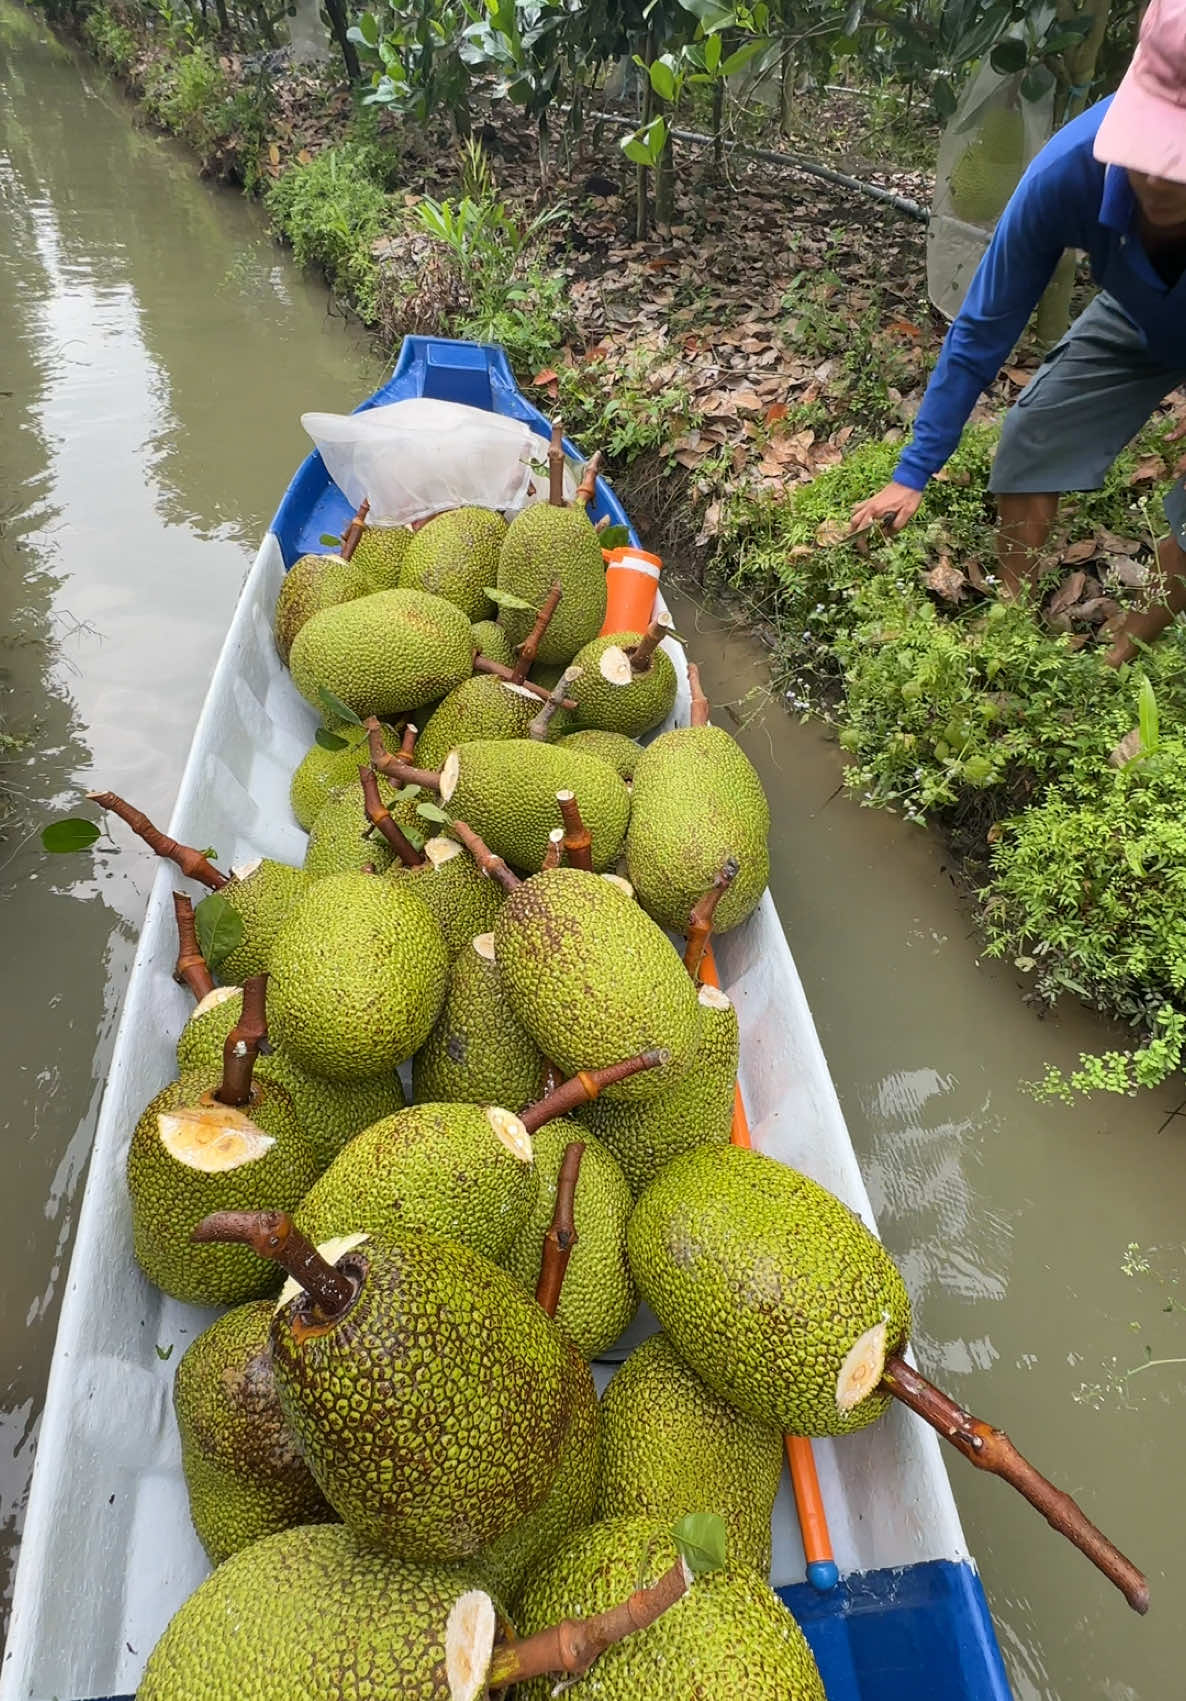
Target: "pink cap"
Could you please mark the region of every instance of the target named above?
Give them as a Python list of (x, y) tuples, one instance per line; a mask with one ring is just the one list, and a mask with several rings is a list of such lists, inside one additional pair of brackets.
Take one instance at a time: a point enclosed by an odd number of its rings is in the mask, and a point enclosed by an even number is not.
[(1152, 0), (1143, 18), (1135, 56), (1098, 130), (1094, 146), (1096, 159), (1175, 182), (1186, 182), (1186, 0)]

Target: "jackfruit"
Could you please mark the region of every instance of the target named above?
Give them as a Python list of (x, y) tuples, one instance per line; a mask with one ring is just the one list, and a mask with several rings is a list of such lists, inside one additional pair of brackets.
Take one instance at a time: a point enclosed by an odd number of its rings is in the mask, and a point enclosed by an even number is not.
[(396, 1245), (371, 1238), (335, 1260), (357, 1283), (356, 1295), (343, 1313), (331, 1321), (301, 1292), (279, 1305), (270, 1333), (275, 1375), (283, 1412), (322, 1492), (356, 1534), (405, 1558), (452, 1559), (472, 1556), (529, 1515), (552, 1489), (568, 1436), (592, 1397), (590, 1371), (562, 1330), (508, 1274), (473, 1250), (443, 1237), (404, 1232)]
[(450, 959), (459, 954), (475, 936), (490, 929), (503, 899), (503, 890), (496, 881), (484, 874), (456, 841), (442, 837), (428, 839), (424, 846), (425, 862), (414, 867), (392, 866), (388, 878), (409, 881), (439, 924)]
[[(354, 785), (345, 785), (320, 808), (311, 828), (303, 867), (307, 878), (314, 879), (333, 873), (361, 870), (368, 866), (376, 873), (384, 873), (398, 862), (397, 855), (380, 832), (370, 829), (362, 789), (356, 778)], [(380, 799), (396, 823), (415, 847), (424, 841), (425, 823), (417, 812), (417, 804), (427, 798), (420, 788), (397, 788), (379, 774), (377, 781)]]
[(421, 1103), (378, 1122), (355, 1137), (310, 1189), (294, 1216), (298, 1227), (316, 1244), (358, 1231), (391, 1237), (410, 1229), (445, 1235), (499, 1262), (528, 1222), (538, 1191), (532, 1140), (517, 1116), (502, 1108), (471, 1105)]
[[(299, 1123), (314, 1150), (319, 1170), (325, 1168), (352, 1137), (373, 1123), (404, 1108), (406, 1100), (398, 1074), (394, 1072), (361, 1080), (334, 1082), (310, 1074), (294, 1062), (282, 1047), (273, 1042), (271, 1051), (257, 1058), (253, 1077), (275, 1082), (288, 1093)], [(241, 1015), (242, 995), (238, 988), (215, 988), (193, 1011), (177, 1042), (179, 1075), (202, 1072), (218, 1074), (226, 1037)]]
[(471, 625), (459, 609), (442, 598), (407, 590), (379, 591), (314, 615), (299, 631), (290, 655), (290, 670), (295, 686), (316, 707), (325, 688), (361, 717), (396, 715), (439, 699), (471, 673), (473, 656)]
[(661, 724), (673, 711), (677, 690), (677, 674), (671, 659), (661, 648), (653, 650), (646, 669), (633, 673), (629, 651), (641, 641), (642, 633), (620, 632), (597, 637), (578, 651), (573, 663), (582, 669), (581, 676), (571, 684), (569, 694), (578, 705), (572, 719), (577, 730), (605, 730), (634, 738)]
[(495, 511), (478, 507), (461, 507), (437, 515), (414, 534), (404, 558), (399, 582), (403, 588), (427, 592), (452, 602), (473, 622), (490, 617), (493, 606), (484, 588), (495, 586), (501, 547), (507, 532), (507, 522)]
[(584, 1147), (572, 1208), (577, 1239), (571, 1253), (555, 1314), (586, 1359), (592, 1360), (614, 1343), (633, 1320), (639, 1301), (629, 1269), (626, 1247), (626, 1226), (634, 1203), (630, 1191), (620, 1169), (606, 1148), (572, 1121), (561, 1119), (543, 1125), (533, 1136), (538, 1191), (530, 1214), (499, 1261), (533, 1293), (540, 1275), (545, 1233), (553, 1219), (559, 1173), (567, 1144), (579, 1140)]
[(319, 1170), (311, 1146), (299, 1126), (289, 1097), (275, 1082), (253, 1081), (250, 1102), (240, 1110), (218, 1103), (209, 1089), (219, 1081), (208, 1074), (185, 1077), (164, 1087), (145, 1108), (132, 1133), (126, 1163), (135, 1258), (150, 1281), (174, 1298), (196, 1305), (233, 1305), (277, 1291), (276, 1273), (242, 1246), (191, 1244), (189, 1233), (207, 1214), (226, 1209), (295, 1208)]
[(748, 1566), (765, 1577), (771, 1564), (771, 1518), (783, 1468), (783, 1439), (778, 1430), (740, 1413), (712, 1392), (685, 1365), (665, 1336), (658, 1333), (637, 1346), (612, 1377), (601, 1399), (602, 1447), (596, 1510), (597, 1520), (644, 1515), (661, 1519), (669, 1526), (709, 1505), (727, 1524), (729, 1563)]
[(324, 1500), (284, 1424), (273, 1381), (268, 1338), (274, 1303), (266, 1299), (240, 1306), (222, 1315), (189, 1345), (179, 1363), (172, 1393), (193, 1525), (213, 1565), (219, 1565), (233, 1553), (274, 1532), (302, 1524), (336, 1521), (336, 1515)]
[[(336, 735), (347, 740), (344, 749), (328, 750), (314, 743), (295, 770), (290, 787), (290, 802), (296, 820), (305, 831), (309, 831), (321, 809), (342, 788), (358, 785), (358, 768), (369, 761), (367, 734), (361, 726), (342, 724), (333, 729)], [(398, 753), (401, 736), (388, 726), (382, 726), (383, 747), (391, 754)]]
[(527, 610), (501, 606), (497, 619), (512, 645), (522, 644), (533, 626), (536, 612), (544, 602), (553, 583), (558, 579), (562, 587), (561, 601), (540, 642), (537, 658), (543, 664), (569, 663), (580, 648), (599, 633), (606, 615), (605, 565), (598, 536), (582, 505), (566, 508), (538, 502), (524, 509), (512, 520), (501, 548), (496, 587), (530, 604)]
[(216, 894), (235, 911), (243, 925), (243, 937), (235, 947), (223, 956), (212, 955), (208, 965), (224, 982), (236, 984), (253, 975), (267, 972), (276, 935), (285, 917), (304, 892), (307, 882), (305, 871), (265, 857), (233, 869), (231, 878)]
[(997, 105), (985, 112), (973, 137), (951, 172), (949, 184), (953, 208), (959, 217), (973, 223), (993, 223), (1001, 214), (1021, 178), (1026, 162), (1025, 125), (1020, 110)]
[(475, 653), (483, 655), (489, 659), (507, 666), (512, 666), (514, 661), (514, 651), (506, 635), (494, 619), (484, 619), (473, 623), (472, 632), (475, 645)]
[(446, 696), (425, 723), (417, 739), (415, 759), (418, 766), (439, 770), (452, 748), (466, 741), (525, 739), (529, 725), (541, 707), (540, 700), (522, 687), (511, 684), (491, 675), (475, 674), (463, 682)]
[(883, 1413), (890, 1397), (877, 1391), (886, 1357), (903, 1349), (911, 1328), (910, 1302), (903, 1281), (884, 1247), (851, 1210), (816, 1182), (752, 1150), (731, 1146), (697, 1150), (671, 1162), (636, 1204), (628, 1230), (629, 1259), (636, 1283), (681, 1357), (713, 1390), (740, 1410), (781, 1431), (814, 1437), (843, 1434), (865, 1427)]
[(683, 1152), (707, 1145), (725, 1145), (730, 1141), (739, 1050), (738, 1020), (730, 999), (715, 988), (702, 985), (698, 993), (700, 1035), (694, 1067), (664, 1093), (643, 1101), (617, 1102), (601, 1096), (576, 1111), (578, 1121), (604, 1142), (620, 1167), (634, 1197), (640, 1195), (665, 1165)]
[(591, 854), (595, 870), (611, 867), (621, 847), (630, 811), (630, 794), (616, 773), (597, 757), (531, 740), (498, 741), (480, 740), (460, 745), (446, 760), (441, 771), (441, 802), (452, 817), (466, 821), (498, 855), (523, 874), (538, 870), (548, 848), (548, 833), (562, 823), (555, 793), (564, 789), (574, 792), (584, 823), (592, 835)]
[[(746, 1567), (729, 1563), (722, 1569), (695, 1578), (685, 1594), (649, 1625), (607, 1648), (579, 1686), (597, 1701), (648, 1701), (652, 1698), (712, 1697), (730, 1701), (825, 1701), (824, 1689), (811, 1650), (796, 1621), (764, 1579)], [(679, 1561), (668, 1523), (652, 1518), (622, 1518), (596, 1524), (575, 1534), (524, 1588), (515, 1622), (522, 1638), (567, 1618), (597, 1613), (623, 1604), (638, 1588), (653, 1585)], [(518, 1685), (515, 1701), (548, 1701), (555, 1681), (547, 1676)]]
[(411, 883), (360, 873), (341, 873), (313, 882), (283, 923), (271, 952), (270, 1019), (276, 1038), (301, 1068), (335, 1081), (350, 1081), (388, 1074), (424, 1042), (444, 1001), (449, 960), (440, 928)]
[(669, 1051), (669, 1061), (604, 1089), (604, 1096), (617, 1100), (652, 1098), (674, 1083), (693, 1062), (700, 1035), (698, 994), (676, 951), (654, 922), (609, 880), (571, 868), (559, 868), (536, 875), (507, 896), (494, 926), (496, 956), (512, 1010), (546, 1055), (568, 1075), (605, 1066), (657, 1047)]
[(728, 858), (736, 858), (740, 870), (716, 907), (713, 928), (722, 933), (744, 921), (758, 903), (769, 879), (769, 808), (757, 772), (734, 740), (719, 727), (701, 726), (674, 729), (660, 735), (644, 750), (635, 767), (632, 790), (632, 812), (626, 848), (627, 869), (640, 903), (661, 925), (675, 932), (686, 933), (694, 904), (710, 889)]
[(547, 1060), (510, 1009), (495, 959), (493, 933), (486, 933), (474, 938), (455, 960), (444, 1005), (432, 1031), (412, 1061), (413, 1096), (417, 1102), (452, 1102), (506, 1106), (519, 1112), (541, 1094), (547, 1070)]
[(599, 730), (581, 730), (561, 735), (556, 741), (561, 749), (574, 749), (596, 756), (614, 769), (624, 781), (630, 782), (643, 746), (619, 733)]
[(368, 525), (364, 529), (352, 557), (352, 562), (365, 576), (372, 590), (396, 589), (399, 585), (403, 564), (414, 536), (409, 527), (381, 527)]
[(399, 1697), (399, 1701), (453, 1701), (446, 1669), (446, 1627), (454, 1602), (478, 1582), (470, 1568), (399, 1564), (365, 1546), (338, 1525), (308, 1525), (275, 1534), (236, 1554), (208, 1577), (177, 1611), (150, 1656), (136, 1701), (291, 1701), (375, 1701), (376, 1697)]
[(354, 561), (347, 561), (337, 554), (302, 556), (286, 574), (274, 609), (273, 630), (277, 649), (282, 661), (287, 664), (292, 644), (299, 630), (313, 614), (369, 593), (373, 587)]

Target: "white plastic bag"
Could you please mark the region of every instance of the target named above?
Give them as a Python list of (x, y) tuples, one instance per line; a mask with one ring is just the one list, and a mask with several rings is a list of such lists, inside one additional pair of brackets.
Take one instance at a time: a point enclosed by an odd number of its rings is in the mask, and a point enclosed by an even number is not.
[[(386, 404), (355, 414), (305, 413), (300, 421), (318, 449), (332, 478), (354, 508), (367, 498), (370, 523), (387, 526), (406, 525), (451, 508), (473, 504), (506, 512), (547, 496), (546, 440), (521, 421), (461, 404), (419, 397)], [(576, 478), (566, 464), (565, 493), (569, 501), (575, 496)]]

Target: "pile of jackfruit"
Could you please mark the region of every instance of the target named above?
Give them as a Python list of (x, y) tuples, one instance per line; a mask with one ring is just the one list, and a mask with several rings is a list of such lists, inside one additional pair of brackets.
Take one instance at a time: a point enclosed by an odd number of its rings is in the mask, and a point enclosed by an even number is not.
[[(832, 1436), (881, 1414), (880, 1366), (909, 1336), (909, 1301), (894, 1265), (850, 1211), (810, 1180), (731, 1141), (739, 1048), (737, 1010), (701, 976), (708, 912), (718, 933), (744, 922), (767, 886), (769, 812), (757, 774), (732, 738), (707, 723), (658, 731), (676, 702), (677, 673), (655, 629), (607, 633), (603, 551), (583, 507), (538, 503), (511, 519), (471, 508), (442, 514), (416, 531), (357, 529), (340, 555), (306, 556), (289, 571), (274, 614), (277, 649), (326, 723), (292, 778), (291, 805), (309, 840), (303, 868), (264, 861), (228, 877), (214, 897), (236, 919), (177, 1047), (177, 1072), (131, 1129), (127, 1173), (136, 1258), (151, 1281), (183, 1302), (228, 1307), (181, 1357), (174, 1396), (193, 1524), (216, 1570), (180, 1609), (148, 1661), (140, 1701), (469, 1701), (510, 1684), (521, 1701), (541, 1701), (566, 1674), (577, 1697), (820, 1701), (824, 1691), (805, 1637), (767, 1581), (784, 1432)], [(527, 1639), (557, 1624), (617, 1608), (638, 1591), (666, 1608), (607, 1646), (586, 1672)], [(636, 1322), (643, 1301), (660, 1325), (626, 1354), (599, 1400), (590, 1366)], [(690, 1565), (687, 1532), (699, 1517), (726, 1534), (722, 1552)]]

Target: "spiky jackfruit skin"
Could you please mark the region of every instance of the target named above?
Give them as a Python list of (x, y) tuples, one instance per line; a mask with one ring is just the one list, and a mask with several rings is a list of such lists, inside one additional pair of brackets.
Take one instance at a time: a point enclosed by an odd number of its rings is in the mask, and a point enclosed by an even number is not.
[(611, 882), (576, 869), (560, 868), (536, 875), (508, 895), (494, 926), (496, 956), (512, 1010), (546, 1055), (568, 1075), (601, 1068), (657, 1047), (670, 1052), (669, 1061), (604, 1089), (603, 1096), (616, 1100), (645, 1100), (666, 1091), (694, 1062), (700, 1031), (697, 991), (669, 940), (646, 914)]
[(1024, 120), (1019, 110), (997, 106), (986, 111), (976, 133), (954, 167), (949, 182), (953, 207), (959, 217), (975, 223), (991, 223), (999, 217), (1018, 183), (1025, 166)]
[(419, 1048), (433, 1025), (446, 993), (449, 957), (437, 923), (412, 885), (361, 873), (341, 873), (313, 882), (282, 926), (272, 949), (269, 1018), (278, 1040), (300, 1067), (333, 1081), (353, 1081), (388, 1074)]
[(528, 1223), (539, 1188), (534, 1164), (511, 1151), (498, 1137), (483, 1106), (422, 1103), (382, 1120), (356, 1136), (308, 1191), (296, 1214), (296, 1224), (316, 1244), (359, 1231), (391, 1238), (409, 1229), (447, 1236), (498, 1263)]
[(514, 664), (514, 651), (506, 635), (494, 619), (483, 619), (473, 623), (472, 632), (477, 654), (484, 655), (490, 660), (509, 666)]
[(709, 1507), (726, 1521), (729, 1563), (748, 1566), (765, 1578), (771, 1564), (771, 1517), (784, 1463), (782, 1433), (739, 1412), (707, 1388), (683, 1362), (665, 1336), (658, 1333), (639, 1345), (615, 1372), (601, 1400), (602, 1442), (595, 1518), (651, 1516), (671, 1527), (687, 1514)]
[(713, 919), (714, 931), (724, 932), (742, 922), (759, 902), (769, 879), (769, 809), (758, 774), (735, 741), (721, 729), (709, 726), (674, 729), (659, 736), (644, 750), (634, 769), (632, 811), (626, 849), (628, 871), (640, 903), (663, 927), (686, 933), (693, 906), (710, 888), (728, 857), (735, 857), (740, 865), (738, 874), (718, 904)]
[[(328, 1166), (347, 1142), (369, 1125), (404, 1108), (406, 1100), (399, 1076), (395, 1072), (362, 1080), (334, 1083), (311, 1074), (292, 1061), (282, 1047), (273, 1044), (273, 1050), (257, 1059), (254, 1078), (275, 1082), (289, 1094), (299, 1124), (313, 1148), (319, 1171)], [(243, 1002), (239, 992), (223, 988), (232, 995), (191, 1015), (177, 1042), (179, 1074), (205, 1072), (216, 1076), (221, 1065), (226, 1037), (239, 1018)]]
[(274, 1303), (266, 1299), (239, 1306), (220, 1317), (189, 1345), (178, 1364), (173, 1393), (191, 1520), (213, 1565), (268, 1535), (298, 1525), (336, 1521), (336, 1516), (317, 1488), (284, 1423), (274, 1385), (268, 1339)]
[(731, 1146), (693, 1152), (671, 1162), (637, 1203), (627, 1232), (631, 1268), (641, 1293), (682, 1358), (709, 1387), (740, 1410), (784, 1432), (810, 1436), (840, 1435), (865, 1427), (883, 1413), (889, 1398), (874, 1391), (845, 1413), (836, 1403), (837, 1380), (847, 1354), (863, 1334), (884, 1322), (887, 1354), (901, 1352), (911, 1332), (910, 1302), (903, 1281), (884, 1247), (847, 1206), (812, 1180), (757, 1152)]
[(538, 1192), (529, 1216), (500, 1261), (533, 1294), (539, 1278), (545, 1234), (553, 1218), (559, 1174), (566, 1146), (576, 1140), (584, 1147), (574, 1200), (574, 1223), (577, 1232), (555, 1314), (585, 1358), (592, 1360), (614, 1343), (633, 1320), (639, 1301), (628, 1264), (625, 1232), (634, 1201), (620, 1169), (604, 1146), (573, 1121), (562, 1119), (542, 1125), (533, 1136)]
[(473, 653), (470, 623), (457, 607), (444, 599), (414, 590), (379, 591), (314, 615), (299, 631), (288, 659), (293, 682), (310, 703), (319, 707), (321, 687), (327, 689), (361, 717), (395, 715), (437, 700), (471, 674)]
[(301, 1329), (300, 1318), (317, 1318), (298, 1296), (277, 1310), (270, 1336), (281, 1408), (324, 1495), (355, 1533), (402, 1557), (434, 1561), (470, 1557), (538, 1508), (552, 1486), (575, 1415), (589, 1400), (590, 1370), (564, 1334), (512, 1277), (471, 1249), (441, 1237), (407, 1232), (395, 1244), (372, 1239), (336, 1260), (361, 1284), (352, 1305), (328, 1327)]
[(174, 1158), (160, 1140), (159, 1115), (199, 1103), (220, 1081), (218, 1073), (188, 1076), (165, 1087), (147, 1105), (131, 1135), (126, 1164), (135, 1258), (148, 1279), (174, 1298), (194, 1305), (234, 1305), (278, 1291), (278, 1271), (264, 1265), (248, 1248), (236, 1245), (190, 1243), (190, 1232), (206, 1216), (219, 1210), (295, 1209), (319, 1171), (312, 1147), (300, 1128), (289, 1097), (275, 1082), (253, 1081), (251, 1100), (242, 1113), (275, 1143), (259, 1158), (222, 1173), (204, 1173)]
[(643, 747), (634, 740), (620, 733), (589, 729), (564, 734), (556, 740), (559, 748), (578, 750), (597, 757), (613, 768), (625, 782), (631, 780)]
[[(431, 859), (413, 868), (395, 864), (390, 871), (389, 878), (407, 882), (414, 888), (438, 923), (451, 959), (457, 956), (474, 937), (491, 929), (504, 895), (502, 887), (479, 869), (465, 850), (435, 864)], [(453, 841), (444, 841), (449, 850), (453, 849)]]
[(523, 874), (538, 871), (547, 850), (550, 830), (563, 824), (555, 794), (563, 788), (574, 792), (583, 820), (592, 835), (591, 852), (594, 870), (603, 870), (613, 865), (623, 841), (630, 812), (630, 795), (615, 771), (596, 757), (532, 740), (502, 741), (479, 740), (458, 746), (459, 766), (457, 787), (444, 805), (451, 817), (466, 821), (498, 855)]
[[(319, 879), (328, 874), (363, 870), (368, 864), (376, 874), (385, 873), (397, 860), (395, 853), (380, 832), (367, 830), (369, 825), (361, 785), (343, 787), (340, 795), (329, 799), (318, 812), (311, 828), (303, 866), (307, 879)], [(386, 806), (395, 795), (397, 788), (380, 778), (380, 799)]]
[(405, 555), (399, 584), (404, 588), (428, 592), (454, 603), (472, 623), (490, 617), (493, 607), (485, 588), (495, 585), (501, 546), (508, 530), (506, 521), (495, 511), (478, 507), (463, 507), (437, 515), (414, 534)]
[(242, 878), (234, 874), (217, 893), (236, 913), (243, 925), (243, 937), (240, 943), (223, 957), (212, 957), (208, 965), (224, 984), (238, 984), (249, 976), (267, 972), (275, 938), (285, 917), (304, 892), (307, 882), (304, 870), (265, 858)]
[(335, 554), (307, 555), (299, 559), (286, 574), (274, 609), (273, 632), (280, 659), (286, 664), (297, 633), (313, 614), (369, 593), (373, 587), (354, 562), (347, 562)]
[(399, 588), (403, 564), (414, 535), (408, 527), (390, 527), (366, 526), (351, 558), (353, 564), (366, 578), (372, 591)]
[(618, 660), (641, 641), (642, 633), (627, 631), (598, 636), (579, 650), (572, 665), (582, 667), (581, 677), (573, 682), (568, 693), (578, 705), (572, 717), (576, 730), (609, 730), (634, 739), (665, 721), (674, 707), (678, 682), (674, 665), (661, 647), (653, 652), (646, 670), (633, 675), (626, 683), (613, 683), (601, 667), (608, 651), (612, 662)]
[(178, 1610), (150, 1656), (136, 1701), (227, 1701), (240, 1697), (265, 1701), (375, 1701), (379, 1697), (399, 1697), (399, 1701), (451, 1701), (445, 1663), (445, 1630), (454, 1601), (481, 1582), (470, 1568), (400, 1564), (362, 1544), (339, 1525), (308, 1525), (274, 1534), (232, 1557), (209, 1576)]
[(470, 942), (454, 961), (445, 1002), (431, 1034), (412, 1060), (413, 1091), (416, 1102), (453, 1102), (504, 1106), (518, 1112), (539, 1096), (547, 1070), (546, 1058), (513, 1013), (507, 1000), (497, 964), (479, 953)]
[[(685, 1595), (646, 1628), (607, 1648), (578, 1686), (590, 1701), (657, 1701), (661, 1697), (709, 1697), (732, 1701), (826, 1701), (823, 1686), (809, 1646), (794, 1618), (762, 1577), (731, 1560), (725, 1568), (696, 1578)], [(621, 1518), (595, 1524), (575, 1534), (523, 1590), (516, 1622), (521, 1637), (566, 1619), (601, 1612), (625, 1602), (636, 1589), (652, 1585), (677, 1563), (678, 1553), (666, 1522), (649, 1518)], [(548, 1701), (555, 1681), (547, 1676), (517, 1686), (516, 1701)]]
[(701, 1002), (699, 1018), (700, 1036), (693, 1067), (665, 1093), (641, 1102), (618, 1102), (602, 1097), (580, 1107), (576, 1115), (580, 1124), (602, 1140), (620, 1167), (635, 1199), (640, 1195), (668, 1162), (686, 1151), (705, 1145), (728, 1145), (731, 1134), (739, 1051), (738, 1017), (731, 1003), (721, 1009)]
[(538, 647), (537, 660), (543, 664), (565, 664), (600, 631), (606, 612), (605, 566), (599, 538), (583, 507), (561, 508), (541, 503), (524, 508), (510, 523), (500, 554), (497, 587), (531, 604), (528, 610), (500, 607), (498, 621), (513, 646), (523, 642), (532, 628), (536, 614), (557, 579), (562, 585), (561, 600)]
[[(336, 735), (347, 740), (346, 748), (330, 751), (314, 743), (295, 770), (290, 786), (290, 803), (297, 822), (306, 831), (310, 830), (319, 812), (335, 793), (348, 786), (358, 784), (358, 768), (369, 761), (367, 735), (360, 726), (340, 725), (334, 729)], [(401, 735), (385, 725), (382, 732), (384, 746), (390, 754), (398, 753)]]
[(443, 699), (421, 730), (416, 746), (416, 765), (436, 770), (440, 768), (451, 749), (466, 741), (526, 739), (528, 726), (541, 707), (540, 699), (492, 675), (476, 674), (460, 684)]

